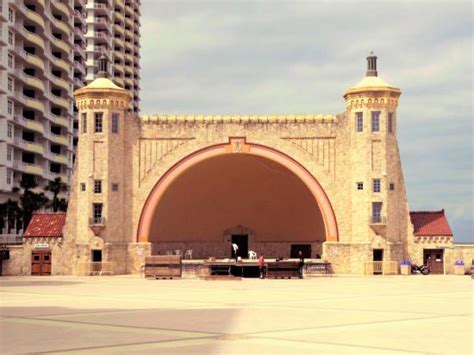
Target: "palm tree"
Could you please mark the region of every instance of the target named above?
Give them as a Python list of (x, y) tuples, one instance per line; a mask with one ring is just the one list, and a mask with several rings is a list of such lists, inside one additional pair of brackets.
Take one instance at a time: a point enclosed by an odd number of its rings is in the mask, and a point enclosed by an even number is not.
[(16, 227), (16, 232), (21, 229), (22, 221), (22, 210), (19, 206), (18, 201), (13, 200), (9, 199), (0, 205), (0, 231), (7, 228), (7, 235), (13, 227)]
[[(23, 174), (22, 179), (20, 182), (20, 186), (24, 191), (20, 196), (20, 200), (23, 211), (23, 225), (25, 230), (29, 223), (31, 219), (32, 213), (46, 206), (50, 202), (46, 195), (42, 192), (36, 193), (38, 192), (31, 191), (38, 186), (35, 179), (32, 175)], [(19, 188), (15, 188), (15, 191), (19, 191)]]
[(0, 234), (1, 234), (6, 225), (6, 221), (8, 212), (8, 210), (6, 202), (0, 204)]
[(62, 211), (66, 211), (67, 205), (67, 200), (63, 198), (58, 198), (59, 194), (67, 191), (67, 184), (63, 183), (60, 177), (56, 177), (53, 181), (49, 181), (45, 189), (46, 191), (50, 191), (53, 195), (53, 199), (49, 205), (53, 210), (53, 212), (57, 212), (58, 210)]

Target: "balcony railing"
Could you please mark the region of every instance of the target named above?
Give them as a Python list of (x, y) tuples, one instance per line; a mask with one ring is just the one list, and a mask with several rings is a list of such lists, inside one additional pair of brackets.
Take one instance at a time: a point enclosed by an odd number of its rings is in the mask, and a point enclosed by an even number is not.
[(384, 216), (371, 216), (370, 221), (371, 224), (386, 224), (387, 222), (387, 218)]
[(86, 18), (87, 13), (85, 12), (87, 11), (84, 11), (74, 10), (74, 14), (79, 18), (81, 19)]
[(89, 219), (89, 225), (93, 226), (98, 225), (100, 226), (105, 225), (105, 218), (103, 217), (92, 217), (90, 218)]

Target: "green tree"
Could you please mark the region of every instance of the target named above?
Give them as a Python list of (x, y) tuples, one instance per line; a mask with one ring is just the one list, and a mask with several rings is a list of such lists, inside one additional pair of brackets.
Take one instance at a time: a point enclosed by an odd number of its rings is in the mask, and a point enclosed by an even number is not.
[(49, 203), (48, 207), (52, 208), (53, 212), (62, 211), (66, 211), (67, 207), (67, 200), (63, 198), (59, 198), (59, 193), (67, 191), (67, 184), (63, 183), (60, 177), (56, 177), (53, 181), (49, 181), (45, 189), (46, 191), (50, 191), (53, 195), (53, 200)]

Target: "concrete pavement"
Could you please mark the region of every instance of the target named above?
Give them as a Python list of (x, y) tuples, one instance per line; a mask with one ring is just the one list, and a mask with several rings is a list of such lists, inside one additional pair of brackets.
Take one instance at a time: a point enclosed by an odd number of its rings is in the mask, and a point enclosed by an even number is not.
[(36, 353), (41, 352), (64, 353), (169, 353), (243, 354), (252, 353), (267, 354), (334, 353), (381, 354), (386, 353), (471, 354), (473, 350), (473, 282), (469, 276), (425, 276), (317, 277), (312, 279), (274, 280), (246, 279), (239, 281), (209, 281), (189, 279), (175, 280), (146, 280), (134, 275), (104, 277), (9, 277), (0, 279), (1, 322), (0, 327), (1, 353)]

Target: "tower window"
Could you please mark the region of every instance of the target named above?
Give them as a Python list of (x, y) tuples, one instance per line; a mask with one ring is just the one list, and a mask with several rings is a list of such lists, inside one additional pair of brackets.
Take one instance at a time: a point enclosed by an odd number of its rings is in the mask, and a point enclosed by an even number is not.
[(94, 203), (93, 206), (93, 220), (94, 224), (104, 223), (103, 222), (102, 213), (103, 205), (102, 203)]
[(98, 194), (102, 193), (102, 180), (94, 180), (94, 193)]
[(356, 184), (357, 190), (363, 190), (363, 182), (357, 182)]
[(381, 223), (382, 221), (381, 213), (382, 209), (382, 202), (373, 202), (372, 205), (372, 222), (375, 223)]
[(390, 183), (389, 185), (389, 189), (393, 191), (394, 189), (395, 191), (395, 184), (394, 183)]
[(380, 130), (380, 111), (374, 111), (370, 114), (372, 114), (372, 132), (379, 132)]
[(373, 192), (380, 192), (381, 190), (381, 183), (380, 179), (373, 179)]
[(356, 131), (359, 132), (363, 132), (363, 113), (361, 112), (357, 112), (356, 115)]
[(84, 183), (80, 183), (80, 187), (81, 191), (86, 191), (86, 184)]
[(112, 133), (118, 133), (119, 129), (119, 114), (117, 113), (113, 113), (112, 116), (112, 122), (111, 120), (112, 125), (111, 129)]
[(103, 113), (101, 112), (97, 113), (95, 113), (95, 133), (102, 133), (103, 129)]
[(82, 133), (87, 133), (87, 115), (86, 113), (82, 113), (81, 115), (82, 121)]
[(393, 127), (392, 129), (393, 119), (393, 113), (389, 113), (388, 116), (388, 118), (387, 129), (389, 133), (392, 133)]
[(112, 191), (118, 191), (119, 189), (119, 184), (117, 183), (113, 183), (112, 186)]

